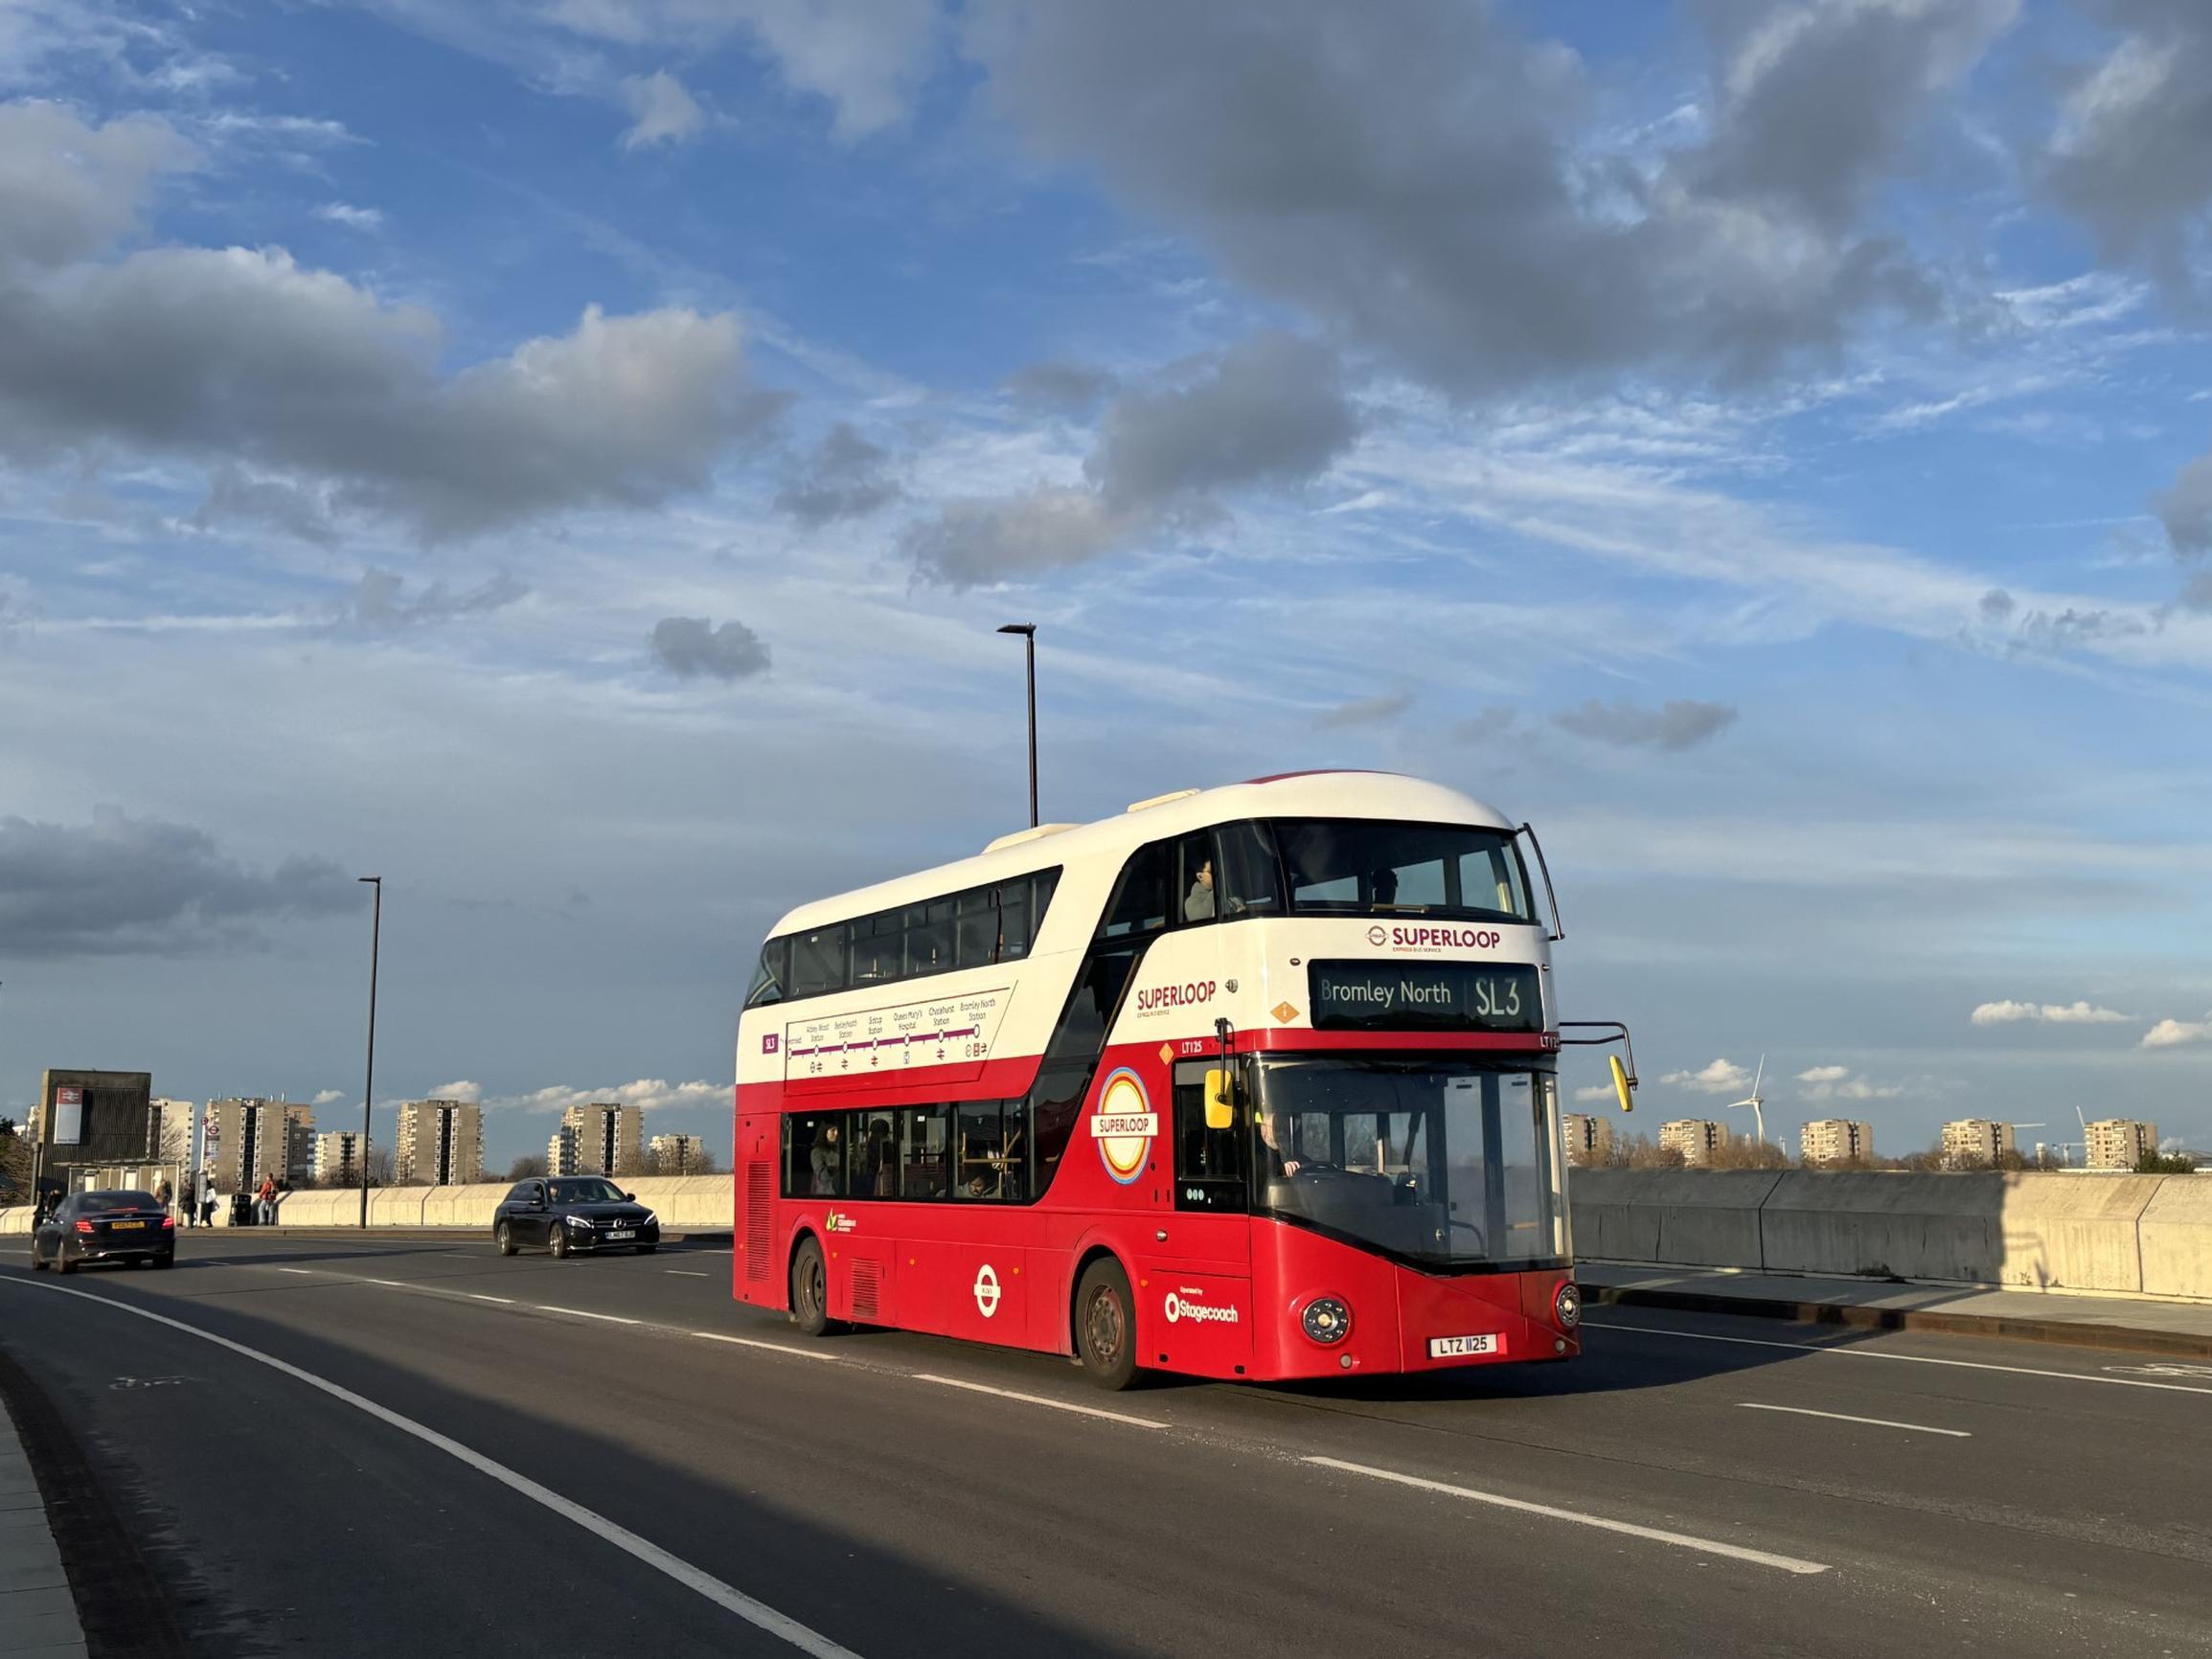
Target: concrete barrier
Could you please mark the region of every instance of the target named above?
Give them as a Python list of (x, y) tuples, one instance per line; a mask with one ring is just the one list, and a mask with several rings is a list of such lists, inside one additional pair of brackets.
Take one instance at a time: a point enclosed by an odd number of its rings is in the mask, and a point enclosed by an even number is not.
[(2004, 1254), (1999, 1284), (2044, 1289), (2142, 1290), (2143, 1283), (2137, 1223), (2154, 1197), (2170, 1179), (2196, 1180), (2194, 1176), (2027, 1174), (2011, 1178), (2004, 1210)]
[(23, 1236), (32, 1233), (31, 1219), (34, 1212), (30, 1205), (0, 1208), (0, 1236), (13, 1235)]
[(2018, 1178), (1995, 1173), (1933, 1173), (1823, 1171), (1780, 1172), (1758, 1216), (1766, 1268), (1784, 1272), (1938, 1280), (1995, 1284), (2005, 1256), (2007, 1183)]
[(1781, 1176), (1781, 1171), (1640, 1170), (1578, 1168), (1569, 1174), (1569, 1203), (1576, 1254), (1589, 1259), (1753, 1268), (1763, 1267), (1760, 1209)]
[(2167, 1177), (2142, 1212), (2137, 1222), (2143, 1292), (2151, 1294), (2212, 1299), (2212, 1174)]

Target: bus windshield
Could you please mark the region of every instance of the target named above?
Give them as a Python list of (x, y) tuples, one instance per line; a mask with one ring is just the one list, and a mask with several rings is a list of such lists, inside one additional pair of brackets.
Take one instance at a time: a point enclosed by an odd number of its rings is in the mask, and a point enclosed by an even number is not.
[(1522, 862), (1511, 832), (1480, 827), (1358, 820), (1278, 820), (1272, 826), (1288, 879), (1289, 908), (1296, 913), (1351, 915), (1409, 914), (1515, 921), (1534, 920)]
[(1549, 1073), (1504, 1069), (1476, 1060), (1418, 1058), (1272, 1057), (1259, 1063), (1254, 1158), (1257, 1208), (1422, 1265), (1463, 1268), (1495, 1265), (1517, 1268), (1563, 1260), (1568, 1249), (1554, 1079)]

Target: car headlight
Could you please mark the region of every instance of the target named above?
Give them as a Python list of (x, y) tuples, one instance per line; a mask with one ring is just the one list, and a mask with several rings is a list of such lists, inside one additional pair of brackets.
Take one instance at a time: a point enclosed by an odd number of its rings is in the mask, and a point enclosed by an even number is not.
[(566, 1224), (585, 1228), (595, 1227), (598, 1223), (596, 1219), (592, 1217), (578, 1216), (572, 1216), (563, 1218)]
[(648, 1211), (637, 1225), (652, 1225), (657, 1223), (657, 1213)]
[(1573, 1282), (1563, 1282), (1559, 1285), (1554, 1298), (1555, 1321), (1563, 1329), (1573, 1329), (1579, 1322), (1581, 1308), (1579, 1292)]
[(1318, 1344), (1333, 1345), (1341, 1341), (1348, 1335), (1350, 1327), (1350, 1309), (1343, 1300), (1331, 1296), (1322, 1296), (1310, 1301), (1301, 1312), (1301, 1324), (1307, 1336)]

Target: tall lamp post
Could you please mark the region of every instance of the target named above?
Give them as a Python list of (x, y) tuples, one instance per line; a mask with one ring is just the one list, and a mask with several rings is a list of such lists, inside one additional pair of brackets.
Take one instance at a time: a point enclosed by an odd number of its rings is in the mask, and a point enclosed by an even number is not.
[(359, 1225), (364, 1231), (368, 1224), (369, 1199), (369, 1148), (373, 1107), (374, 1063), (380, 928), (381, 876), (367, 876), (356, 879), (373, 887), (372, 970), (370, 987), (366, 1073), (364, 1090), (363, 1127), (359, 1153), (360, 1174), (360, 1203)]
[(1022, 635), (1026, 641), (1030, 823), (1034, 829), (1039, 824), (1038, 777), (1036, 663), (1035, 638), (1038, 624), (1006, 624), (997, 629), (1000, 634)]

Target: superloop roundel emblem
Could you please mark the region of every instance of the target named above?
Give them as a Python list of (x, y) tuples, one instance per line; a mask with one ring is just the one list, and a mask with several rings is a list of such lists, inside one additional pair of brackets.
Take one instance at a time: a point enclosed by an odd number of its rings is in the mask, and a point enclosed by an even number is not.
[(1106, 1171), (1117, 1183), (1133, 1184), (1144, 1170), (1157, 1126), (1144, 1084), (1134, 1071), (1124, 1067), (1108, 1076), (1092, 1120), (1092, 1131)]

